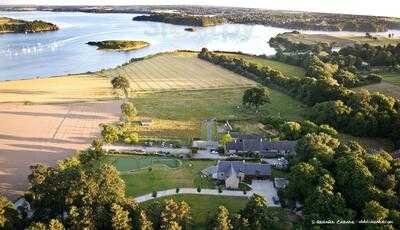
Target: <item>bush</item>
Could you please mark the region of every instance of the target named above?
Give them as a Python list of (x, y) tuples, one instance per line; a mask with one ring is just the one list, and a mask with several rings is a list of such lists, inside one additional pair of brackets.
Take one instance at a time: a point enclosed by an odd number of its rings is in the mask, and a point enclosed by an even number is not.
[(200, 149), (196, 147), (192, 147), (191, 150), (192, 154), (197, 154), (199, 150)]
[(218, 192), (221, 193), (223, 192), (222, 186), (219, 186), (218, 188)]
[(157, 197), (157, 191), (153, 191), (152, 193), (152, 197), (155, 198)]
[(382, 81), (382, 77), (380, 75), (374, 74), (370, 74), (366, 77), (366, 81), (370, 83), (380, 83)]

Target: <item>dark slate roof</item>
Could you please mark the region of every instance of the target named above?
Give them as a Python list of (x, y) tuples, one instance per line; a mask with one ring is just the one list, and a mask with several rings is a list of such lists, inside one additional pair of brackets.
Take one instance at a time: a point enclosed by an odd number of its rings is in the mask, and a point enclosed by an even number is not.
[(232, 138), (236, 139), (240, 141), (241, 140), (258, 140), (263, 139), (263, 137), (257, 134), (242, 134), (239, 132), (231, 132), (230, 134)]
[(294, 151), (296, 147), (297, 142), (295, 141), (277, 141), (271, 142), (267, 141), (269, 142), (264, 142), (264, 149), (268, 150), (272, 150), (289, 151)]
[(290, 152), (295, 150), (297, 142), (295, 141), (268, 141), (260, 139), (261, 140), (249, 139), (245, 139), (240, 141), (237, 140), (230, 142), (226, 144), (226, 148), (229, 152), (229, 150), (233, 150), (249, 152), (260, 151), (258, 152), (265, 151), (288, 151)]
[(242, 172), (243, 173), (248, 176), (257, 176), (255, 175), (264, 176), (270, 176), (271, 174), (271, 165), (269, 164), (252, 163), (248, 163), (241, 161), (219, 161), (217, 167), (217, 173), (224, 173), (224, 178), (218, 178), (220, 179), (224, 179), (233, 173), (232, 170), (236, 173)]

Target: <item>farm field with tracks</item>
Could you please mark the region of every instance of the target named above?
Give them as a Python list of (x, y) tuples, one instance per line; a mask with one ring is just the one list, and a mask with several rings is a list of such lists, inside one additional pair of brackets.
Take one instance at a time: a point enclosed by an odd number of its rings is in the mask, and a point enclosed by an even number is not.
[(119, 116), (120, 101), (109, 101), (107, 102), (96, 102), (65, 104), (35, 105), (25, 105), (12, 103), (0, 104), (0, 187), (0, 192), (10, 197), (14, 198), (27, 188), (27, 177), (30, 172), (29, 167), (34, 164), (41, 163), (50, 165), (54, 165), (57, 161), (65, 158), (77, 150), (85, 149), (94, 137), (99, 134), (99, 124), (111, 122), (117, 120)]
[(175, 52), (177, 53), (160, 54), (153, 57), (131, 63), (121, 67), (101, 72), (100, 74), (111, 78), (119, 75), (128, 77), (130, 81), (131, 91), (136, 92), (161, 91), (194, 90), (216, 89), (223, 88), (233, 88), (254, 86), (256, 83), (239, 75), (197, 58), (195, 53), (191, 53)]

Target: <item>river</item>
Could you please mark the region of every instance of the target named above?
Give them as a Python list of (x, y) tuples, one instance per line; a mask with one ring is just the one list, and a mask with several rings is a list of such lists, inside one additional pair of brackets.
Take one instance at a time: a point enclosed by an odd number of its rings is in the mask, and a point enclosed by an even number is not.
[[(258, 55), (262, 54), (273, 55), (275, 51), (267, 43), (270, 38), (278, 34), (290, 30), (259, 25), (244, 25), (230, 24), (204, 28), (198, 28), (196, 32), (186, 32), (182, 26), (153, 22), (141, 22), (131, 21), (135, 14), (98, 14), (74, 12), (0, 12), (0, 16), (29, 20), (42, 20), (54, 23), (60, 27), (60, 31), (28, 34), (0, 34), (0, 80), (26, 79), (31, 78), (64, 75), (98, 70), (117, 66), (128, 61), (134, 57), (141, 57), (156, 53), (181, 49), (196, 50), (206, 47), (211, 50), (238, 51)], [(152, 46), (136, 51), (124, 52), (100, 51), (86, 43), (90, 41), (107, 40), (111, 39), (142, 40), (150, 42)], [(325, 33), (317, 31), (306, 31), (310, 33)], [(394, 31), (395, 34), (400, 34), (400, 31)]]

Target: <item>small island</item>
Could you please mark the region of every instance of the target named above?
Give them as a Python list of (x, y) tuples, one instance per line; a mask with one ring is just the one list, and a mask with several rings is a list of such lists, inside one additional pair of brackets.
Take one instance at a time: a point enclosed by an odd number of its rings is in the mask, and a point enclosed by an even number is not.
[(185, 28), (185, 31), (190, 32), (195, 32), (196, 30), (196, 29), (192, 27), (187, 27), (189, 28)]
[(0, 17), (0, 34), (3, 33), (33, 33), (38, 32), (55, 31), (59, 29), (57, 25), (47, 22), (39, 20), (31, 21), (20, 20), (4, 17)]
[(120, 40), (106, 40), (104, 41), (100, 41), (96, 42), (92, 41), (87, 43), (89, 45), (93, 46), (97, 46), (99, 50), (106, 50), (125, 51), (129, 51), (141, 49), (149, 46), (151, 44), (149, 43), (144, 41), (140, 41)]

